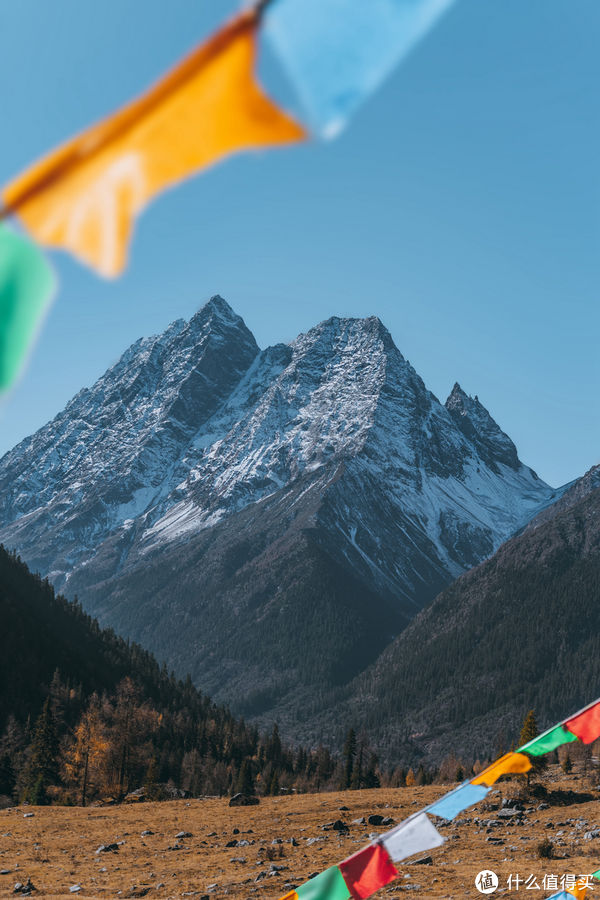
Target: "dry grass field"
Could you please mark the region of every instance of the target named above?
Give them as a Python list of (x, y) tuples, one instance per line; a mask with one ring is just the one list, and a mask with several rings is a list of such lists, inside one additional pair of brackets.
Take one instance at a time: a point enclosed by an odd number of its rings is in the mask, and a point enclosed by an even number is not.
[[(229, 808), (226, 798), (86, 808), (17, 807), (0, 812), (0, 896), (12, 896), (16, 882), (33, 882), (36, 897), (184, 897), (277, 898), (309, 876), (346, 857), (368, 841), (368, 836), (388, 829), (351, 822), (373, 814), (389, 816), (397, 822), (447, 791), (447, 786), (420, 787), (268, 798), (252, 808)], [(553, 891), (542, 888), (542, 875), (588, 874), (600, 867), (600, 838), (588, 835), (600, 826), (600, 794), (592, 790), (593, 800), (539, 809), (540, 801), (530, 802), (521, 816), (497, 820), (495, 809), (505, 797), (514, 797), (518, 784), (515, 780), (500, 784), (485, 802), (469, 809), (441, 831), (448, 838), (444, 846), (431, 852), (431, 862), (401, 865), (399, 879), (380, 892), (381, 897), (412, 891), (426, 898), (479, 897), (473, 883), (477, 872), (487, 867), (498, 873), (503, 896), (547, 897)], [(549, 789), (589, 790), (575, 773), (567, 778), (557, 769), (550, 769), (541, 779)], [(540, 888), (507, 888), (507, 875), (538, 876)], [(554, 842), (556, 859), (538, 858), (537, 845), (547, 836)], [(347, 835), (322, 827), (340, 818), (350, 826)], [(116, 852), (97, 852), (100, 845), (118, 844)]]

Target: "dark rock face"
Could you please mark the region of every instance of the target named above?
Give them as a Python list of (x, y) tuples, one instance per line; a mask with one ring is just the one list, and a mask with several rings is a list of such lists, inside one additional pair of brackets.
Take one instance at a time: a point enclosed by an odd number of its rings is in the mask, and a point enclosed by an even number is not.
[(404, 358), (379, 319), (328, 319), (290, 343), (260, 350), (246, 326), (221, 297), (213, 297), (188, 323), (176, 321), (162, 335), (137, 341), (92, 388), (82, 390), (54, 420), (0, 459), (0, 539), (70, 596), (77, 594), (87, 610), (126, 636), (142, 642), (183, 675), (189, 671), (199, 687), (249, 717), (280, 720), (311, 737), (314, 712), (309, 694), (325, 704), (371, 664), (417, 612), (454, 578), (487, 557), (556, 495), (518, 460), (514, 446), (481, 405), (457, 388), (443, 407)]

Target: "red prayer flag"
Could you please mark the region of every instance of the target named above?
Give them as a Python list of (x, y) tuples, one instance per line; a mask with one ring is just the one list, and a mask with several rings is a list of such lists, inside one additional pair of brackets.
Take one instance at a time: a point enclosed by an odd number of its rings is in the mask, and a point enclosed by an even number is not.
[(384, 847), (379, 844), (375, 844), (367, 847), (342, 862), (339, 866), (347, 886), (354, 900), (364, 900), (396, 878), (399, 874)]
[(564, 725), (570, 732), (574, 734), (586, 744), (591, 743), (600, 737), (600, 700), (596, 704), (565, 722)]

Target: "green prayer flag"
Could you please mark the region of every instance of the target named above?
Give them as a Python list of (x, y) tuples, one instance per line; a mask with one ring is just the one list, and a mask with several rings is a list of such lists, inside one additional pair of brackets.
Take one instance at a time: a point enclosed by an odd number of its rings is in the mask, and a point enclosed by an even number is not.
[(43, 255), (34, 244), (8, 227), (0, 225), (0, 391), (9, 388), (20, 372), (35, 338), (43, 317), (52, 299), (56, 285), (54, 273)]
[(600, 869), (593, 873), (592, 874), (591, 878), (592, 877), (599, 881), (600, 881)]
[(549, 731), (533, 739), (521, 747), (517, 752), (524, 752), (530, 755), (537, 756), (543, 755), (566, 743), (576, 741), (577, 737), (564, 729), (561, 724)]
[(341, 872), (337, 866), (333, 866), (310, 880), (296, 889), (299, 900), (349, 900), (351, 895)]

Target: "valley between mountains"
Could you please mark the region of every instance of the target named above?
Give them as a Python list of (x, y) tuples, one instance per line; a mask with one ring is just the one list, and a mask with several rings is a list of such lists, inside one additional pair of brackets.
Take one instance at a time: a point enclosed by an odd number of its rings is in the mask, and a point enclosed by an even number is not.
[[(549, 616), (564, 629), (546, 629), (553, 654), (564, 662), (587, 637), (577, 627), (568, 585), (579, 584), (575, 609), (597, 622), (599, 476), (595, 469), (575, 484), (553, 490), (519, 459), (515, 446), (479, 401), (456, 385), (444, 404), (428, 390), (379, 319), (328, 319), (290, 343), (261, 350), (243, 320), (217, 295), (188, 322), (175, 321), (163, 334), (137, 341), (92, 387), (81, 390), (57, 417), (0, 459), (0, 541), (106, 625), (143, 645), (217, 701), (261, 725), (277, 721), (291, 740), (338, 742), (348, 725), (364, 728), (389, 757), (438, 757), (452, 734), (454, 751), (463, 753), (476, 736), (477, 752), (492, 750), (499, 737), (486, 718), (499, 708), (509, 731), (535, 699), (545, 720), (599, 694), (599, 663), (591, 663), (580, 677), (566, 676), (551, 699), (547, 667), (535, 652), (535, 626)], [(517, 689), (523, 674), (515, 636), (527, 646), (532, 693)], [(485, 647), (485, 622), (493, 621), (497, 654)]]

